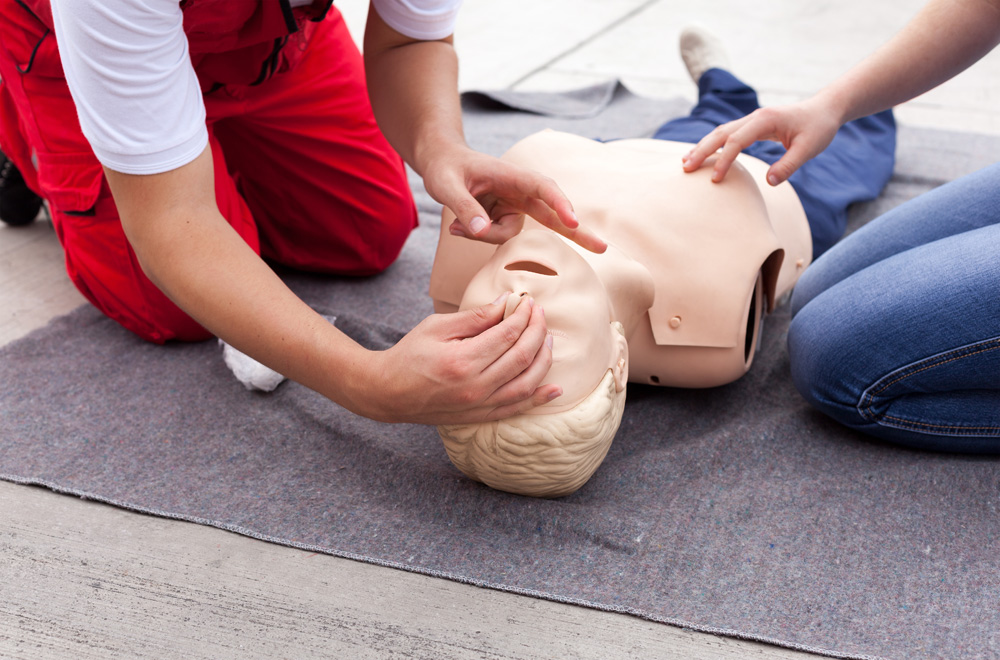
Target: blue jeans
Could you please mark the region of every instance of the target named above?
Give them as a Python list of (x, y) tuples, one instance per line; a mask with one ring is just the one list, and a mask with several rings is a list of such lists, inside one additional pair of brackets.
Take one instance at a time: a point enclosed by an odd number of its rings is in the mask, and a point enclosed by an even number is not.
[[(888, 182), (894, 166), (896, 128), (891, 109), (881, 113), (856, 120), (841, 127), (831, 144), (820, 154), (806, 163), (790, 177), (789, 182), (796, 191), (806, 213), (813, 241), (813, 257), (818, 257), (843, 236), (846, 229), (848, 207), (853, 203), (874, 199)], [(689, 116), (671, 120), (659, 128), (653, 138), (682, 142), (697, 142), (717, 126), (742, 117), (759, 108), (756, 92), (727, 71), (715, 68), (704, 72), (699, 81), (699, 99)], [(777, 162), (787, 151), (780, 143), (764, 141), (751, 145), (744, 152), (770, 164)]]
[(886, 440), (918, 448), (957, 452), (1000, 453), (1000, 167), (999, 163), (938, 188), (893, 209), (844, 239), (808, 268), (794, 290), (788, 340), (793, 381), (804, 397), (820, 410), (845, 425)]

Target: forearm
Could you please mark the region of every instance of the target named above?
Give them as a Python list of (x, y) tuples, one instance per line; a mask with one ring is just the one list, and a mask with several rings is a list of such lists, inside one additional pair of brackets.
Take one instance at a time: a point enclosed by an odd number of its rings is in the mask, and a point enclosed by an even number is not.
[(819, 92), (817, 97), (836, 108), (843, 123), (892, 107), (920, 95), (949, 79), (970, 66), (1000, 43), (1000, 0), (931, 0), (898, 34), (865, 60)]
[(365, 66), (370, 99), (381, 130), (407, 163), (423, 176), (428, 162), (442, 150), (466, 146), (462, 126), (461, 109), (457, 90), (458, 62), (450, 37), (439, 41), (417, 41), (406, 39), (386, 26), (373, 9), (369, 16), (365, 39)]
[(141, 262), (153, 281), (177, 304), (210, 331), (236, 348), (289, 378), (315, 390), (346, 408), (371, 415), (346, 385), (358, 384), (368, 371), (364, 367), (368, 353), (299, 299), (220, 217), (216, 222), (191, 222), (199, 229), (185, 229), (181, 237), (167, 229), (154, 238), (160, 249), (143, 249)]
[[(355, 387), (364, 384), (371, 370), (364, 368), (370, 354), (347, 337), (296, 297), (225, 221), (214, 205), (214, 195), (200, 194), (198, 182), (211, 181), (211, 158), (207, 151), (192, 164), (158, 177), (167, 178), (135, 177), (109, 172), (109, 179), (119, 205), (125, 230), (147, 275), (167, 296), (210, 331), (241, 351), (290, 378), (317, 391), (350, 410), (371, 416)], [(176, 195), (169, 191), (190, 190), (191, 195)], [(165, 189), (156, 185), (161, 181), (169, 182)]]

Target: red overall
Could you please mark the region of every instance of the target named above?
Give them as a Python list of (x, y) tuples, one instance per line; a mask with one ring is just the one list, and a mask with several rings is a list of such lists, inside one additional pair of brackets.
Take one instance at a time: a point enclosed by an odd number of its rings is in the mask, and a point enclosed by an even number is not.
[[(322, 0), (309, 7), (290, 9), (286, 0), (183, 0), (184, 22), (192, 59), (204, 93), (218, 207), (235, 230), (263, 257), (297, 269), (361, 276), (381, 271), (396, 259), (417, 218), (402, 162), (380, 133), (370, 108), (361, 57), (338, 11)], [(69, 276), (82, 293), (104, 313), (141, 337), (156, 342), (206, 339), (210, 334), (167, 299), (145, 276), (127, 240), (100, 165), (82, 134), (60, 63), (48, 0), (0, 0), (0, 146), (24, 175), (28, 185), (48, 201), (57, 235), (64, 249)]]

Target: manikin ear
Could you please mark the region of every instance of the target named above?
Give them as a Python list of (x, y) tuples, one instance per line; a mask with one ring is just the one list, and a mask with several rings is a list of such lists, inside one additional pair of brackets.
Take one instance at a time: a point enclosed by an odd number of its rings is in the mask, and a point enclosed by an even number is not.
[(616, 393), (620, 393), (625, 388), (628, 378), (628, 346), (623, 327), (620, 322), (612, 322), (612, 337), (613, 347), (612, 349), (613, 361), (611, 368), (616, 388)]

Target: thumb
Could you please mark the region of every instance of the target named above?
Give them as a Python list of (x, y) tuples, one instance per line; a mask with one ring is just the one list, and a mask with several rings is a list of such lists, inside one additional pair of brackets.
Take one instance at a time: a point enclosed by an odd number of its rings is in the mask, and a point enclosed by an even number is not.
[(796, 136), (792, 139), (784, 156), (770, 167), (767, 174), (767, 180), (770, 185), (775, 186), (785, 181), (807, 161), (814, 157), (824, 150), (832, 140), (832, 135), (828, 137), (802, 134)]
[(459, 200), (448, 206), (456, 216), (456, 220), (449, 229), (451, 233), (484, 242), (495, 244), (501, 244), (518, 233), (523, 225), (523, 215), (516, 212), (497, 211), (502, 214), (498, 219), (492, 220), (481, 204), (473, 197), (467, 193), (459, 195)]
[(501, 322), (505, 317), (506, 304), (511, 292), (506, 291), (492, 303), (471, 308), (447, 315), (450, 324), (449, 335), (455, 339), (462, 339), (475, 337)]
[(447, 204), (456, 217), (456, 221), (460, 227), (461, 233), (470, 238), (483, 239), (489, 233), (491, 224), (489, 216), (478, 201), (466, 191), (458, 193), (458, 199)]
[(784, 157), (769, 168), (767, 172), (767, 181), (770, 186), (776, 186), (788, 180), (787, 179), (799, 168), (788, 161), (787, 157)]
[(804, 148), (793, 145), (786, 153), (785, 155), (776, 162), (768, 169), (767, 176), (767, 182), (772, 186), (776, 186), (783, 182), (787, 181), (790, 176), (801, 167), (803, 163), (811, 157)]

